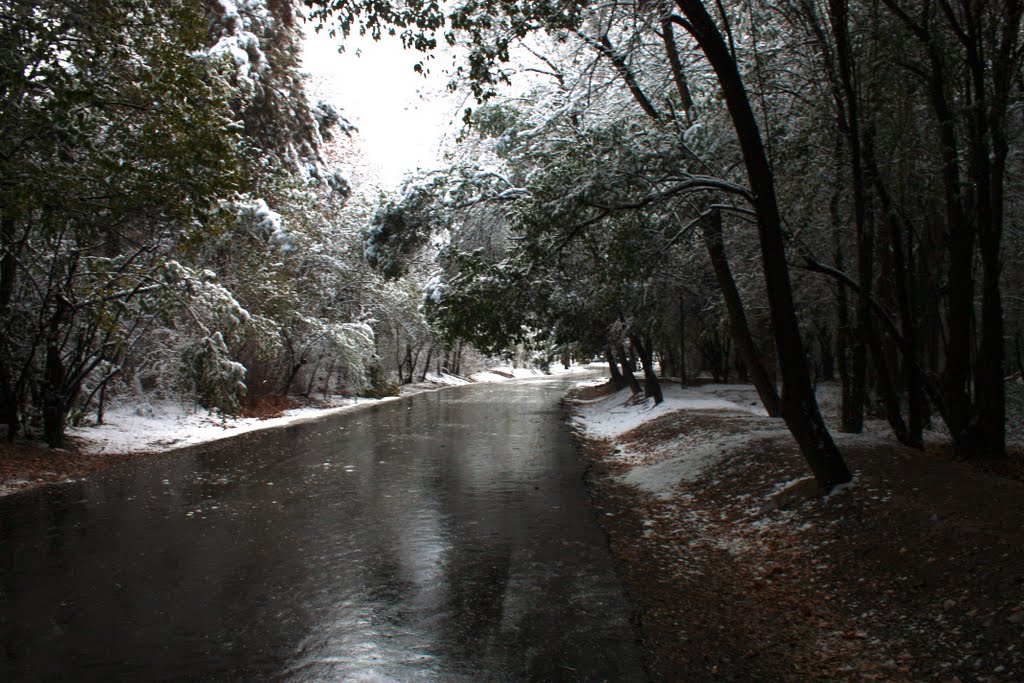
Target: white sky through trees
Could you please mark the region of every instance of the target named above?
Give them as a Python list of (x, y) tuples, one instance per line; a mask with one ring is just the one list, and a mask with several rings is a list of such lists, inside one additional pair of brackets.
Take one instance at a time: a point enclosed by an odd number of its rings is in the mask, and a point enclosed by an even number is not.
[(359, 129), (358, 141), (363, 157), (370, 167), (367, 175), (376, 177), (382, 189), (396, 187), (408, 171), (438, 166), (440, 146), (447, 136), (453, 136), (459, 125), (466, 94), (449, 92), (444, 68), (451, 63), (451, 56), (443, 52), (426, 63), (430, 73), (426, 76), (416, 73), (413, 66), (425, 57), (422, 53), (403, 49), (399, 38), (387, 36), (377, 43), (370, 38), (354, 35), (346, 39), (344, 53), (338, 53), (339, 38), (332, 38), (324, 32), (317, 34), (309, 25), (303, 57), (303, 69), (311, 74), (311, 99), (322, 99), (342, 109), (347, 118)]

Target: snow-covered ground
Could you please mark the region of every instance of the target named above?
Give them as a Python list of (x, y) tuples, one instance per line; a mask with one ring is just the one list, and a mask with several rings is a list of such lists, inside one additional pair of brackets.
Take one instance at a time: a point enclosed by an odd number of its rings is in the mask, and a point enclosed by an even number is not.
[[(221, 417), (201, 408), (172, 401), (145, 403), (131, 402), (113, 403), (105, 412), (103, 425), (79, 426), (68, 431), (84, 453), (102, 453), (158, 452), (220, 439), (251, 431), (278, 427), (342, 412), (381, 402), (396, 400), (401, 397), (389, 397), (382, 399), (351, 398), (336, 396), (324, 402), (328, 407), (303, 407), (285, 411), (281, 416), (269, 419)], [(450, 375), (428, 374), (427, 382), (403, 387), (402, 396), (477, 382), (497, 382), (515, 379), (545, 376), (541, 371), (507, 367), (496, 367), (487, 371), (476, 373), (467, 378)], [(579, 366), (568, 369), (552, 365), (552, 375), (580, 371)]]
[(593, 437), (608, 438), (618, 436), (658, 417), (681, 410), (721, 410), (742, 412), (762, 416), (766, 414), (752, 387), (745, 385), (708, 385), (700, 387), (683, 387), (677, 384), (663, 383), (664, 402), (654, 407), (653, 401), (635, 401), (629, 389), (622, 389), (614, 395), (581, 404), (573, 421)]
[[(631, 468), (620, 478), (623, 482), (662, 498), (671, 497), (681, 483), (695, 481), (735, 455), (750, 450), (751, 445), (776, 440), (788, 444), (792, 438), (781, 419), (768, 427), (762, 419), (766, 414), (753, 385), (713, 384), (688, 388), (667, 381), (663, 386), (664, 402), (655, 406), (652, 400), (635, 399), (628, 389), (590, 401), (578, 401), (572, 418), (574, 426), (588, 437), (611, 440), (615, 446), (613, 459)], [(725, 435), (705, 432), (699, 429), (684, 431), (649, 442), (639, 442), (622, 436), (655, 419), (679, 411), (713, 411), (720, 414), (731, 414), (739, 421), (750, 417), (750, 424), (736, 434)], [(887, 424), (881, 420), (867, 420), (862, 434), (845, 434), (838, 431), (839, 388), (834, 383), (817, 386), (819, 405), (836, 441), (840, 446), (869, 443), (883, 444), (894, 440)], [(940, 433), (927, 433), (928, 440), (944, 438)]]
[[(686, 387), (666, 382), (663, 386), (664, 402), (655, 407), (652, 400), (636, 400), (627, 389), (591, 401), (577, 401), (573, 419), (574, 426), (590, 438), (608, 439), (615, 443), (614, 459), (631, 469), (620, 478), (624, 482), (662, 498), (671, 497), (681, 483), (694, 481), (734, 455), (749, 450), (752, 443), (776, 440), (789, 444), (790, 434), (780, 419), (775, 427), (765, 428), (763, 421), (755, 421), (740, 433), (725, 436), (696, 430), (680, 433), (653, 443), (637, 444), (623, 435), (659, 417), (681, 411), (714, 411), (739, 416), (762, 416), (766, 414), (752, 385), (732, 385), (710, 384), (698, 387)], [(896, 442), (887, 423), (882, 420), (867, 420), (862, 434), (849, 434), (838, 432), (839, 387), (833, 383), (817, 386), (819, 405), (839, 447), (868, 444), (890, 445)], [(1007, 438), (1010, 443), (1024, 442), (1024, 382), (1017, 381), (1007, 386)], [(947, 441), (940, 420), (934, 425), (939, 431), (925, 433), (927, 442)]]
[[(336, 396), (324, 408), (304, 407), (286, 411), (279, 417), (261, 420), (256, 418), (222, 418), (203, 409), (175, 402), (131, 403), (114, 404), (106, 410), (104, 425), (73, 428), (69, 432), (87, 453), (155, 452), (220, 439), (250, 431), (287, 425), (398, 398), (367, 399)], [(765, 414), (755, 391), (748, 385), (711, 385), (684, 388), (667, 382), (664, 386), (665, 402), (655, 407), (651, 401), (634, 401), (628, 389), (594, 401), (579, 403), (573, 419), (575, 426), (595, 438), (614, 438), (658, 417), (681, 410), (713, 410), (760, 416)], [(545, 376), (540, 370), (506, 367), (496, 367), (465, 377), (428, 373), (427, 382), (403, 387), (402, 396), (477, 382), (497, 382)], [(733, 448), (741, 448), (751, 440), (770, 436), (759, 431), (748, 436), (743, 443), (718, 443), (712, 448), (681, 448), (686, 444), (673, 442), (670, 446), (687, 455), (672, 466), (681, 479), (690, 477), (726, 457)], [(1009, 403), (1013, 414), (1024, 413), (1024, 383), (1011, 387)], [(828, 419), (835, 387), (819, 387), (819, 399)], [(868, 431), (875, 438), (889, 438), (885, 423), (870, 423)], [(551, 374), (577, 373), (588, 368), (575, 366), (567, 370), (556, 364), (551, 367)], [(641, 455), (621, 450), (618, 454), (623, 461), (636, 463)], [(868, 435), (846, 435), (832, 432), (838, 442), (863, 439)], [(663, 469), (649, 474), (664, 484), (671, 473)], [(1009, 429), (1011, 440), (1023, 438), (1019, 429)], [(699, 440), (699, 435), (680, 435), (677, 440)], [(582, 384), (603, 383), (603, 376)], [(588, 369), (603, 370), (603, 364), (595, 364)], [(638, 483), (645, 476), (637, 473)], [(780, 423), (780, 434), (786, 430)]]
[(121, 453), (147, 451), (159, 451), (211, 441), (251, 431), (281, 426), (321, 416), (340, 412), (369, 403), (378, 403), (376, 399), (354, 399), (334, 397), (329, 408), (304, 407), (288, 410), (278, 417), (267, 419), (232, 417), (222, 417), (198, 407), (188, 406), (176, 401), (161, 401), (139, 404), (118, 403), (108, 408), (104, 416), (104, 424), (77, 427), (68, 430), (69, 435), (75, 438), (83, 451), (91, 453)]
[[(686, 624), (733, 624), (742, 622), (772, 638), (794, 626), (792, 642), (810, 642), (811, 659), (830, 657), (820, 674), (846, 680), (955, 680), (958, 665), (997, 673), (978, 680), (1019, 680), (1018, 634), (1012, 630), (1024, 608), (1010, 578), (1019, 566), (1020, 540), (1005, 530), (1019, 529), (1018, 482), (991, 475), (943, 457), (916, 458), (899, 445), (885, 421), (870, 420), (863, 434), (832, 433), (852, 468), (854, 483), (822, 497), (783, 422), (765, 418), (753, 387), (710, 385), (688, 388), (666, 382), (664, 404), (634, 399), (628, 390), (591, 400), (575, 400), (573, 427), (591, 440), (582, 451), (593, 464), (588, 479), (611, 543), (641, 604), (667, 605), (663, 623), (683, 624), (673, 645), (689, 647)], [(1024, 381), (1007, 385), (1007, 439), (1016, 447), (1024, 440)], [(818, 386), (818, 402), (829, 426), (836, 427), (840, 399), (834, 383)], [(955, 577), (984, 575), (985, 580), (962, 592)], [(826, 607), (812, 614), (783, 607), (808, 604)], [(948, 443), (949, 437), (938, 431), (926, 435), (929, 441)], [(986, 555), (973, 552), (994, 543), (1003, 544)], [(979, 511), (965, 526), (963, 510)], [(921, 533), (922, 510), (928, 517), (926, 534)], [(650, 582), (652, 564), (662, 581)], [(799, 668), (801, 678), (821, 677)], [(906, 601), (907, 587), (913, 587), (913, 601)], [(936, 557), (946, 562), (936, 575)], [(1007, 635), (992, 636), (998, 627)]]
[(656, 407), (651, 400), (635, 400), (628, 389), (594, 401), (579, 403), (573, 418), (574, 425), (589, 437), (616, 440), (614, 459), (632, 467), (622, 477), (622, 481), (662, 498), (670, 497), (681, 482), (695, 480), (711, 468), (754, 441), (782, 436), (786, 427), (781, 424), (776, 428), (751, 430), (724, 438), (714, 438), (701, 431), (681, 433), (650, 446), (639, 448), (630, 446), (628, 441), (617, 438), (654, 419), (680, 411), (713, 411), (742, 416), (766, 416), (765, 412), (753, 387), (746, 385), (708, 385), (697, 387), (683, 387), (677, 384), (666, 383), (662, 385), (664, 401)]

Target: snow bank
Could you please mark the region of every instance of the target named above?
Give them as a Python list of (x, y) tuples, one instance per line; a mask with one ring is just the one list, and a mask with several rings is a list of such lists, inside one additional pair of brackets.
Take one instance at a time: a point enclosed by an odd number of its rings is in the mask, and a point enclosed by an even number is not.
[[(701, 430), (684, 433), (654, 446), (647, 444), (637, 450), (629, 442), (617, 441), (614, 458), (618, 461), (631, 466), (629, 471), (619, 477), (620, 481), (662, 498), (670, 498), (680, 483), (696, 481), (717, 465), (756, 441), (778, 437), (785, 434), (784, 424), (776, 428), (746, 431), (742, 433), (724, 436), (711, 434)], [(656, 407), (651, 399), (637, 401), (627, 389), (594, 401), (577, 403), (574, 423), (589, 436), (595, 438), (615, 439), (659, 417), (681, 411), (717, 411), (726, 413), (762, 416), (766, 414), (753, 387), (748, 385), (709, 385), (689, 387), (666, 383), (663, 387), (664, 401)]]
[(89, 453), (116, 453), (160, 451), (212, 441), (256, 430), (282, 426), (344, 411), (360, 405), (376, 401), (371, 399), (335, 397), (330, 408), (305, 407), (285, 411), (280, 417), (267, 419), (249, 418), (222, 418), (203, 410), (192, 409), (178, 402), (164, 401), (141, 404), (125, 404), (112, 406), (105, 413), (104, 424), (71, 428), (67, 433), (80, 441), (82, 451)]
[[(281, 416), (269, 419), (224, 417), (176, 401), (155, 401), (151, 403), (134, 403), (112, 404), (105, 412), (103, 425), (83, 426), (69, 429), (68, 434), (76, 439), (84, 453), (159, 452), (216, 440), (252, 431), (282, 426), (334, 414), (368, 404), (399, 399), (393, 396), (382, 399), (352, 398), (334, 396), (326, 408), (306, 407), (285, 411)], [(500, 374), (493, 372), (476, 373), (472, 380), (448, 374), (428, 373), (426, 383), (404, 386), (402, 390), (402, 397), (430, 390), (479, 382), (495, 382), (544, 375), (539, 371), (498, 367)], [(566, 371), (559, 366), (561, 372), (579, 372), (578, 367)]]
[(431, 384), (441, 386), (460, 386), (472, 383), (469, 379), (445, 373), (427, 373), (426, 377), (426, 381)]
[(469, 378), (475, 382), (485, 383), (507, 381), (511, 379), (524, 379), (578, 373), (583, 369), (579, 366), (572, 366), (567, 369), (559, 364), (551, 366), (548, 372), (533, 368), (514, 368), (510, 366), (497, 366), (472, 374)]
[[(700, 387), (684, 387), (667, 383), (662, 386), (665, 401), (656, 406), (649, 400), (636, 402), (627, 388), (607, 398), (580, 405), (574, 422), (589, 435), (598, 438), (611, 438), (616, 437), (660, 416), (682, 410), (722, 410), (764, 415), (764, 411), (752, 387), (741, 385), (708, 385)], [(750, 405), (752, 396), (754, 405)]]

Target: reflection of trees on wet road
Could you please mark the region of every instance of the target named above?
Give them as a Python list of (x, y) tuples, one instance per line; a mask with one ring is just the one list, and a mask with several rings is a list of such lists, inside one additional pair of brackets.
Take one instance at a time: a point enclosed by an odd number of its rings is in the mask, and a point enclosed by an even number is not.
[(627, 606), (581, 482), (580, 468), (556, 408), (565, 383), (543, 381), (465, 388), (414, 397), (324, 421), (243, 436), (235, 440), (122, 468), (85, 482), (0, 502), (0, 633), (4, 645), (0, 679), (27, 680), (73, 673), (78, 680), (122, 677), (406, 680), (643, 679)]

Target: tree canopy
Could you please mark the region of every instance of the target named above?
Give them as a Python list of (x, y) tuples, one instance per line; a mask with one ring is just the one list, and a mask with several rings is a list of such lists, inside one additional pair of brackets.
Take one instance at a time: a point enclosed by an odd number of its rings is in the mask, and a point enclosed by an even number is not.
[[(213, 410), (236, 411), (264, 394), (387, 389), (437, 365), (454, 370), (466, 342), (490, 354), (530, 345), (546, 356), (562, 351), (605, 358), (624, 382), (641, 366), (646, 394), (659, 401), (659, 375), (739, 377), (755, 384), (768, 413), (784, 419), (823, 488), (850, 478), (815, 400), (814, 383), (837, 379), (842, 397), (838, 428), (858, 432), (873, 414), (886, 419), (899, 441), (920, 449), (925, 428), (942, 422), (961, 457), (1005, 453), (1005, 379), (1023, 367), (1024, 304), (1014, 293), (1021, 278), (1020, 180), (1022, 49), (1020, 0), (909, 2), (882, 0), (590, 3), (553, 1), (383, 2), (377, 0), (56, 2), (40, 8), (24, 0), (0, 0), (0, 124), (6, 145), (0, 160), (0, 390), (7, 433), (37, 432), (59, 445), (66, 424), (101, 412), (107, 391), (185, 394)], [(422, 54), (421, 71), (434, 68), (433, 51), (447, 43), (461, 60), (448, 76), (475, 98), (444, 167), (412, 175), (398, 193), (359, 197), (326, 150), (353, 129), (333, 103), (311, 101), (300, 69), (303, 14), (343, 42), (352, 33), (397, 40)]]
[[(427, 311), (453, 335), (504, 344), (576, 330), (577, 342), (594, 348), (593, 335), (579, 326), (577, 305), (559, 306), (578, 285), (605, 315), (586, 315), (611, 347), (626, 338), (635, 351), (657, 346), (664, 369), (692, 343), (712, 368), (734, 355), (743, 375), (756, 383), (768, 409), (784, 417), (824, 487), (849, 477), (814, 405), (812, 379), (838, 376), (842, 387), (841, 429), (860, 431), (866, 414), (877, 409), (903, 443), (918, 447), (932, 415), (942, 419), (962, 457), (1005, 451), (1004, 378), (1013, 370), (1003, 291), (1020, 249), (1014, 181), (1020, 132), (1021, 6), (1016, 0), (982, 3), (744, 2), (711, 6), (697, 0), (666, 3), (477, 3), (403, 6), (401, 17), (386, 17), (374, 3), (311, 3), (320, 18), (340, 17), (340, 29), (387, 33), (377, 26), (392, 25), (407, 46), (427, 51), (441, 38), (466, 46), (467, 66), (458, 73), (483, 105), (466, 115), (473, 140), (440, 187), (435, 173), (428, 201), (400, 199), (382, 209), (384, 217), (402, 218), (368, 239), (376, 257), (394, 264), (441, 232), (452, 235), (427, 294)], [(487, 213), (502, 238), (504, 253), (462, 248), (458, 235)], [(708, 284), (719, 291), (730, 344), (704, 324), (687, 340), (683, 321), (703, 317)], [(527, 94), (499, 95), (498, 87), (515, 72), (533, 77)], [(1008, 323), (1021, 335), (1019, 309)]]

